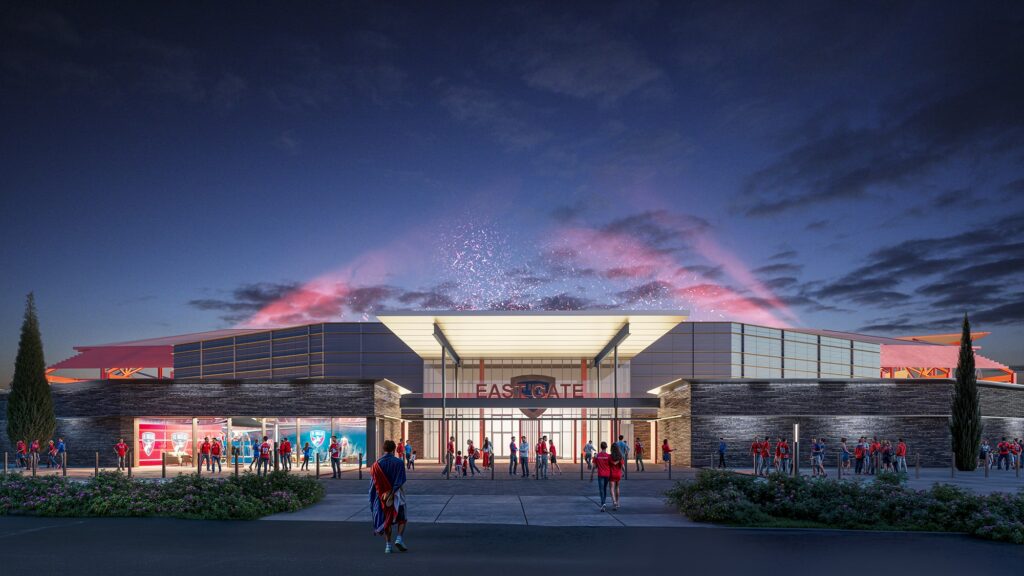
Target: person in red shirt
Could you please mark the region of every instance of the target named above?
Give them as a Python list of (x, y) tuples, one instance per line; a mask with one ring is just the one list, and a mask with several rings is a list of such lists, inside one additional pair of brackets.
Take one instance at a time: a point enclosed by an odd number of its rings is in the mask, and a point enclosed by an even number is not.
[(16, 447), (17, 460), (19, 465), (24, 468), (28, 468), (28, 456), (27, 458), (28, 451), (26, 442), (23, 440), (18, 440)]
[(1002, 440), (997, 445), (998, 454), (997, 469), (1003, 469), (1004, 461), (1008, 472), (1011, 468), (1010, 461), (1010, 443), (1008, 442), (1006, 437), (1002, 437)]
[(337, 441), (336, 437), (332, 436), (328, 451), (332, 469), (332, 478), (336, 479), (340, 479), (341, 470), (340, 463), (340, 446)]
[(200, 459), (198, 464), (198, 468), (202, 468), (205, 461), (207, 471), (211, 472), (212, 470), (210, 454), (211, 448), (209, 437), (204, 437), (203, 441), (200, 445)]
[(40, 448), (40, 444), (38, 438), (32, 441), (30, 449), (30, 460), (33, 466), (34, 467), (38, 467)]
[(59, 464), (56, 459), (57, 455), (57, 449), (55, 444), (53, 440), (50, 440), (48, 444), (47, 454), (48, 458), (47, 468), (55, 467), (59, 469)]
[(645, 471), (643, 460), (644, 451), (644, 447), (639, 437), (635, 441), (634, 448), (634, 452), (635, 464), (637, 467), (637, 471), (640, 472)]
[(609, 483), (613, 504), (613, 510), (617, 511), (620, 506), (620, 483), (625, 465), (625, 455), (623, 455), (617, 443), (614, 443), (611, 448), (609, 466)]
[(536, 466), (536, 475), (537, 479), (548, 479), (548, 448), (546, 440), (546, 436), (542, 436), (539, 440), (536, 446), (536, 453), (537, 457)]
[(211, 473), (215, 467), (218, 473), (222, 473), (221, 463), (222, 445), (219, 438), (214, 438), (210, 447), (210, 453), (212, 462), (211, 467)]
[(279, 447), (279, 451), (282, 469), (289, 471), (291, 470), (292, 458), (292, 446), (287, 437), (284, 437)]
[(667, 439), (663, 439), (663, 443), (661, 449), (662, 450), (664, 467), (666, 472), (669, 470), (671, 459), (671, 454), (672, 450)]
[(258, 476), (262, 467), (263, 470), (263, 475), (265, 476), (269, 474), (270, 467), (271, 463), (272, 447), (269, 441), (269, 437), (265, 435), (262, 440), (262, 442), (259, 447), (259, 454), (260, 460), (257, 469)]
[(907, 447), (903, 439), (899, 438), (895, 451), (896, 465), (896, 472), (907, 472), (906, 459), (907, 451)]
[(879, 466), (879, 459), (881, 458), (882, 444), (877, 437), (873, 437), (869, 446), (867, 443), (867, 439), (866, 436), (863, 441), (868, 448), (864, 455), (868, 459), (867, 474), (876, 474)]
[(404, 453), (405, 445), (404, 438), (401, 438), (397, 444), (395, 456), (402, 460), (404, 465), (405, 462), (405, 451)]
[(754, 475), (759, 475), (761, 467), (760, 456), (760, 440), (755, 436), (751, 444), (749, 452), (752, 460)]
[(123, 438), (119, 438), (118, 443), (114, 445), (114, 450), (117, 457), (117, 466), (118, 470), (123, 470), (126, 466), (126, 456), (128, 447)]
[[(600, 444), (600, 450), (593, 458), (593, 466), (591, 473), (590, 481), (593, 482), (595, 471), (598, 478), (598, 484), (600, 500), (600, 511), (606, 511), (606, 503), (611, 474), (611, 457), (607, 450), (607, 442), (602, 441)], [(668, 446), (666, 439), (663, 448)]]
[(447, 442), (445, 458), (445, 467), (440, 474), (446, 477), (450, 477), (451, 469), (454, 462), (455, 452), (455, 437), (451, 436)]
[(776, 445), (776, 458), (779, 464), (778, 471), (784, 474), (789, 474), (790, 449), (788, 443), (784, 438), (780, 437)]
[(770, 439), (767, 435), (760, 444), (761, 473), (767, 477), (771, 470), (771, 446)]

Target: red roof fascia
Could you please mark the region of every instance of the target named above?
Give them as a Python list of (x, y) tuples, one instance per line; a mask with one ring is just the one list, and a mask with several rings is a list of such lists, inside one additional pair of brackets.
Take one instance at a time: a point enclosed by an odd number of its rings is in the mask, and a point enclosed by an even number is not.
[[(882, 344), (881, 349), (881, 367), (886, 368), (956, 368), (959, 354), (959, 347), (953, 346), (921, 345), (890, 345)], [(975, 352), (975, 364), (978, 369), (997, 369), (1010, 371), (1008, 367), (983, 356)]]
[(173, 346), (92, 346), (88, 347), (75, 347), (79, 354), (50, 366), (51, 369), (89, 369), (134, 368), (152, 368), (173, 367)]

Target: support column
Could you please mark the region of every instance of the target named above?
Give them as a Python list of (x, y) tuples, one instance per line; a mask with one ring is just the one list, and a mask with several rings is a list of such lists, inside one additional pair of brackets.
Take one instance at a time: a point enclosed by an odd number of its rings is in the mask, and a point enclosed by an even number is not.
[(442, 441), (441, 445), (442, 449), (440, 453), (442, 464), (445, 464), (446, 452), (446, 447), (449, 435), (448, 430), (446, 404), (446, 366), (447, 352), (443, 345), (441, 348), (442, 355), (441, 370), (441, 404), (442, 410), (440, 432), (440, 436)]
[(619, 369), (618, 348), (617, 344), (613, 350), (613, 435), (612, 433), (613, 439), (617, 439), (619, 432), (618, 394), (618, 377)]

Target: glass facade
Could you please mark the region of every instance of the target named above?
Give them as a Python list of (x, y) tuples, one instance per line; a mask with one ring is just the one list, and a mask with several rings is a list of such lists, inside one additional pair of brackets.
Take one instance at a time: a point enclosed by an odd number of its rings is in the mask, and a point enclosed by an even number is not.
[(636, 390), (649, 390), (677, 378), (772, 378), (781, 379), (878, 378), (880, 374), (880, 344), (802, 332), (737, 323), (687, 322), (679, 325), (632, 360), (632, 380)]
[(387, 379), (411, 389), (419, 389), (423, 361), (381, 323), (323, 323), (255, 333), (178, 345), (174, 347), (174, 378), (179, 379), (209, 378), (214, 379), (330, 378)]

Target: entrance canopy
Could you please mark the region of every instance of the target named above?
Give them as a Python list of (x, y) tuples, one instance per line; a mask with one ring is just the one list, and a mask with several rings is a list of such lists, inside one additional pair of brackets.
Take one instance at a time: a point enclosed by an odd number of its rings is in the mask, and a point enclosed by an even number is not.
[[(635, 356), (688, 317), (685, 311), (593, 311), (413, 311), (378, 314), (378, 319), (416, 353), (424, 359), (440, 359), (442, 346), (435, 334), (435, 325), (453, 350), (463, 358), (594, 358), (600, 355), (610, 343), (618, 343), (619, 358), (626, 359)], [(621, 333), (628, 324), (628, 336), (621, 340)]]

